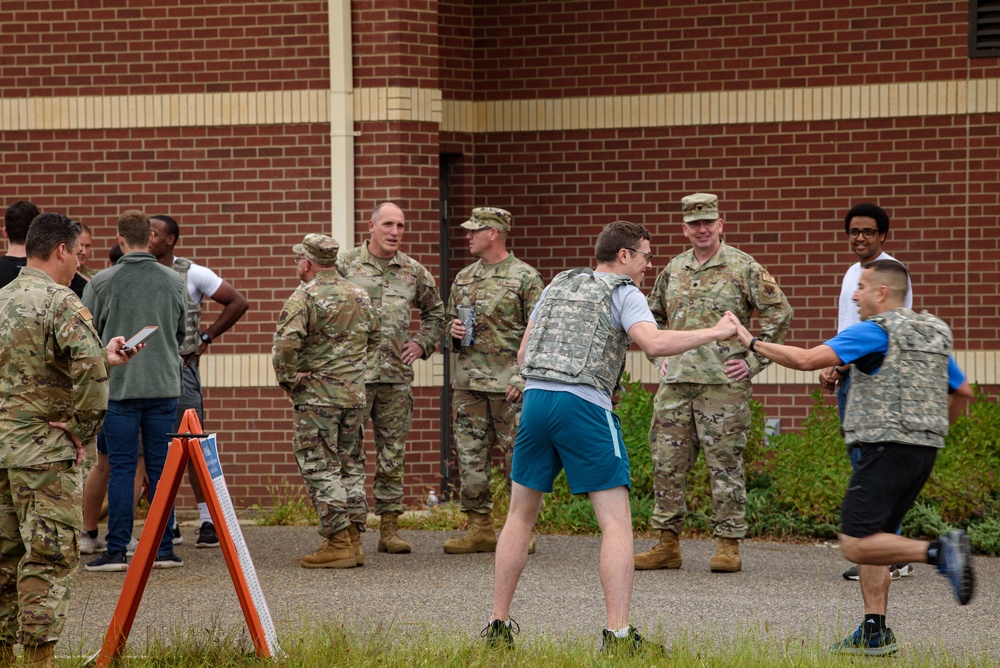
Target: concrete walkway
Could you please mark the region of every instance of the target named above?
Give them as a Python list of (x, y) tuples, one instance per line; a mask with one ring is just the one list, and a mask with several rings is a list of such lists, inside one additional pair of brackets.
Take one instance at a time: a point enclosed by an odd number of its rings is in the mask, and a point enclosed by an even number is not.
[[(388, 555), (376, 553), (377, 530), (363, 534), (366, 566), (347, 570), (302, 569), (297, 558), (314, 550), (321, 540), (312, 527), (242, 527), (280, 639), (283, 633), (297, 633), (304, 622), (338, 621), (362, 627), (377, 625), (407, 628), (433, 624), (459, 636), (477, 638), (491, 610), (493, 555), (444, 555), (441, 543), (458, 532), (406, 531), (402, 533), (415, 547), (411, 555)], [(682, 542), (684, 567), (677, 571), (636, 572), (632, 616), (638, 629), (665, 644), (696, 631), (701, 638), (732, 637), (749, 632), (777, 643), (831, 643), (854, 631), (862, 614), (859, 584), (841, 579), (847, 564), (829, 544), (801, 545), (749, 541), (743, 545), (744, 572), (736, 574), (711, 574), (707, 567), (715, 543), (699, 539)], [(915, 575), (893, 582), (890, 592), (889, 622), (904, 650), (945, 649), (957, 656), (969, 652), (1000, 662), (1000, 634), (997, 629), (1000, 558), (975, 558), (977, 591), (969, 606), (958, 606), (947, 582), (930, 566), (917, 565)], [(600, 539), (588, 537), (539, 536), (537, 553), (530, 558), (511, 610), (521, 627), (518, 643), (541, 637), (597, 638), (605, 618), (597, 568)], [(212, 629), (218, 634), (245, 632), (245, 623), (220, 549), (194, 549), (195, 528), (183, 528), (186, 543), (175, 548), (186, 564), (183, 568), (152, 572), (130, 639), (129, 652), (140, 652), (149, 638), (172, 638), (182, 629)], [(90, 652), (99, 649), (124, 579), (124, 573), (91, 573), (80, 569), (60, 654), (78, 647)], [(639, 540), (635, 547), (646, 550), (654, 541)]]

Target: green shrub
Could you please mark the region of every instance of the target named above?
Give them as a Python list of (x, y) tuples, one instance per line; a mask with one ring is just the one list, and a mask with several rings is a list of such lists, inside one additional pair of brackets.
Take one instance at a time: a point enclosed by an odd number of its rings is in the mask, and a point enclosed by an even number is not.
[(840, 432), (840, 425), (835, 406), (825, 406), (819, 389), (812, 393), (814, 404), (799, 432), (781, 434), (773, 437), (769, 449), (770, 459), (767, 471), (772, 480), (774, 495), (782, 507), (791, 510), (806, 520), (823, 525), (838, 525), (840, 520), (840, 507), (850, 474), (850, 468), (845, 444)]
[(945, 448), (938, 453), (933, 472), (920, 497), (929, 500), (939, 511), (942, 517), (949, 522), (961, 523), (971, 516), (984, 516), (987, 503), (1000, 488), (1000, 482), (997, 478), (1000, 467), (1000, 406), (976, 386), (974, 390), (975, 397), (969, 408), (968, 415), (960, 417), (950, 429)]

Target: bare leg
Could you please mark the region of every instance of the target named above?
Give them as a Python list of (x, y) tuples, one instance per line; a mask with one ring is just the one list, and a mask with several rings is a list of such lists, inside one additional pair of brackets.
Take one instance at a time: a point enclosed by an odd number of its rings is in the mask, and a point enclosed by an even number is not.
[(888, 594), (890, 583), (890, 574), (887, 566), (858, 564), (859, 578), (864, 605), (864, 613), (886, 616)]
[(839, 541), (843, 556), (856, 564), (881, 565), (886, 566), (901, 563), (926, 563), (927, 557), (928, 542), (906, 538), (898, 535), (883, 532), (862, 538), (851, 537), (840, 533)]
[(98, 453), (97, 461), (89, 472), (84, 488), (83, 505), (84, 527), (86, 531), (97, 530), (102, 504), (107, 492), (109, 473), (108, 455), (104, 453)]
[(602, 539), (600, 559), (600, 575), (605, 598), (607, 617), (607, 628), (611, 630), (623, 629), (629, 625), (629, 615), (634, 573), (632, 525), (628, 489), (623, 486), (589, 493), (602, 533)]
[[(512, 482), (511, 499), (506, 521), (497, 544), (495, 562), (494, 600), (491, 619), (507, 620), (512, 599), (520, 576), (528, 558), (528, 547), (532, 531), (542, 504), (543, 497), (542, 493)], [(629, 557), (631, 566), (631, 551)]]

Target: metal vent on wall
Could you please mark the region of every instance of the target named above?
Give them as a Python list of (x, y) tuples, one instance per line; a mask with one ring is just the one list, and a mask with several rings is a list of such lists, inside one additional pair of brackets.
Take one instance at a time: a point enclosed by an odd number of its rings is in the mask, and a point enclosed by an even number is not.
[(995, 57), (1000, 56), (1000, 0), (969, 0), (969, 57)]

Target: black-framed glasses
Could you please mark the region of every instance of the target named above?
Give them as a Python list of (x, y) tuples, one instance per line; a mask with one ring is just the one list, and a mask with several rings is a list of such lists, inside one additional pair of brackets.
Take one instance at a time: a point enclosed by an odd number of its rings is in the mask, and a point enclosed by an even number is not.
[(855, 238), (862, 234), (866, 239), (871, 239), (879, 233), (878, 229), (872, 228), (850, 228), (847, 235), (851, 238)]
[(645, 257), (647, 262), (652, 263), (653, 261), (654, 255), (651, 253), (632, 248), (627, 248), (627, 250), (637, 253), (641, 254)]

